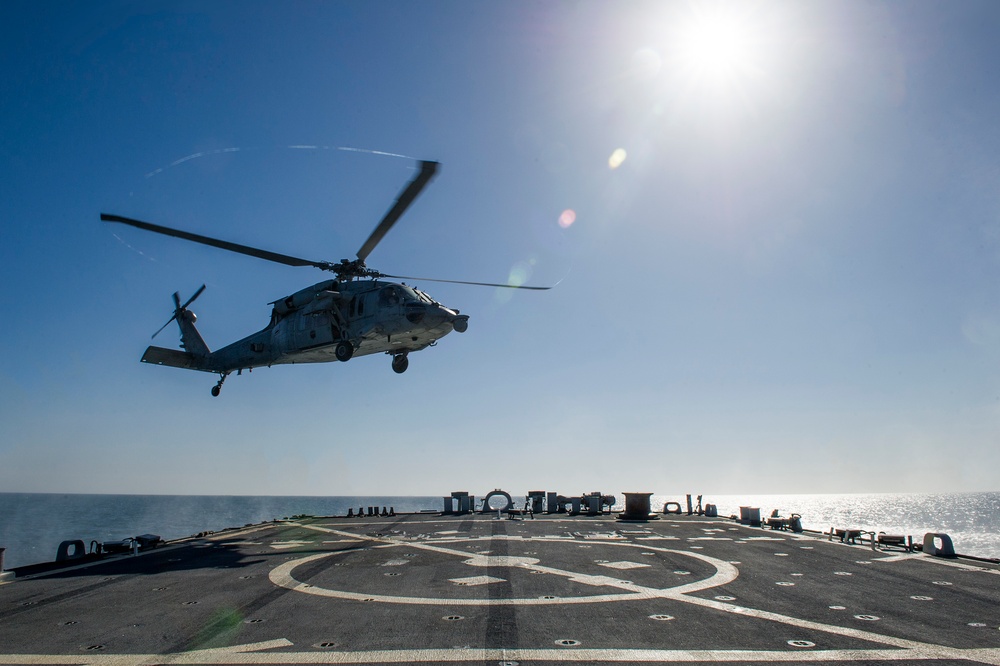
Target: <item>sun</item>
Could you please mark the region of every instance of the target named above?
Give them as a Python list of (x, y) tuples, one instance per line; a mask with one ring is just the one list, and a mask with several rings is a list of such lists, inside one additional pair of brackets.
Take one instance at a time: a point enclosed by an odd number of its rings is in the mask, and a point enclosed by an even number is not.
[(693, 66), (713, 70), (725, 69), (738, 65), (744, 56), (746, 48), (746, 36), (742, 26), (732, 17), (703, 17), (695, 21), (684, 34), (679, 45), (680, 55)]
[(750, 76), (758, 67), (758, 61), (763, 51), (764, 41), (760, 27), (744, 9), (745, 5), (741, 3), (714, 3), (698, 6), (698, 11), (694, 12), (678, 25), (675, 33), (674, 50), (678, 66), (690, 77), (713, 87), (724, 88)]

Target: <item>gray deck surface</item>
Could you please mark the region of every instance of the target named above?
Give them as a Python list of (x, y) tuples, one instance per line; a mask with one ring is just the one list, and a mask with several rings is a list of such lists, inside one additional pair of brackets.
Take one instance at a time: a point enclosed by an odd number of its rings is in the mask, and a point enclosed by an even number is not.
[(124, 556), (0, 585), (0, 664), (278, 663), (467, 663), (502, 664), (682, 662), (916, 662), (1000, 664), (1000, 570), (994, 565), (828, 542), (826, 538), (741, 526), (730, 520), (670, 515), (647, 523), (618, 523), (611, 517), (538, 516), (535, 520), (498, 520), (493, 516), (408, 515), (385, 518), (320, 518), (264, 525), (176, 542), (134, 557)]

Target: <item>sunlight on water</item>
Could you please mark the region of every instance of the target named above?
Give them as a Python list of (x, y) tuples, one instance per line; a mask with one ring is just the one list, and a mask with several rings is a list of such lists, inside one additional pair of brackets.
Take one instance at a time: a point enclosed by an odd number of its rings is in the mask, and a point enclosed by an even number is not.
[[(983, 493), (897, 494), (746, 495), (719, 495), (703, 497), (703, 503), (717, 504), (719, 516), (738, 516), (740, 506), (759, 507), (763, 516), (768, 516), (776, 508), (783, 517), (795, 512), (801, 515), (803, 528), (825, 532), (832, 527), (847, 527), (891, 534), (913, 535), (914, 542), (920, 542), (926, 532), (943, 532), (950, 535), (958, 553), (986, 557), (1000, 557), (1000, 492)], [(665, 501), (681, 501), (685, 507), (684, 497), (653, 495), (651, 507), (661, 511)]]

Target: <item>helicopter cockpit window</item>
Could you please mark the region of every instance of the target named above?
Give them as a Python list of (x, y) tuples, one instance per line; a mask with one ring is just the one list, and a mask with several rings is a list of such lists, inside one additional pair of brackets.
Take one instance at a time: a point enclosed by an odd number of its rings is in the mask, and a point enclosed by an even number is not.
[(403, 292), (397, 287), (393, 285), (384, 287), (380, 292), (379, 297), (379, 307), (388, 307), (400, 304), (403, 300)]
[(404, 301), (419, 301), (420, 299), (417, 291), (407, 285), (403, 284), (396, 288), (402, 293)]

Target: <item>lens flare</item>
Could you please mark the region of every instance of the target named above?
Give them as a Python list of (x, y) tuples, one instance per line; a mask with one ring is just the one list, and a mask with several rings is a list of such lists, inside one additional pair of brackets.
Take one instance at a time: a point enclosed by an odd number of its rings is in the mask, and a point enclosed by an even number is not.
[(576, 213), (571, 209), (565, 209), (560, 215), (558, 219), (559, 226), (565, 229), (571, 226), (575, 222), (576, 218)]
[(526, 284), (530, 277), (533, 269), (529, 263), (521, 261), (516, 263), (511, 269), (507, 283), (514, 286), (520, 286)]
[(617, 148), (612, 153), (608, 160), (609, 168), (613, 170), (618, 168), (625, 161), (627, 154), (625, 150), (621, 148)]

